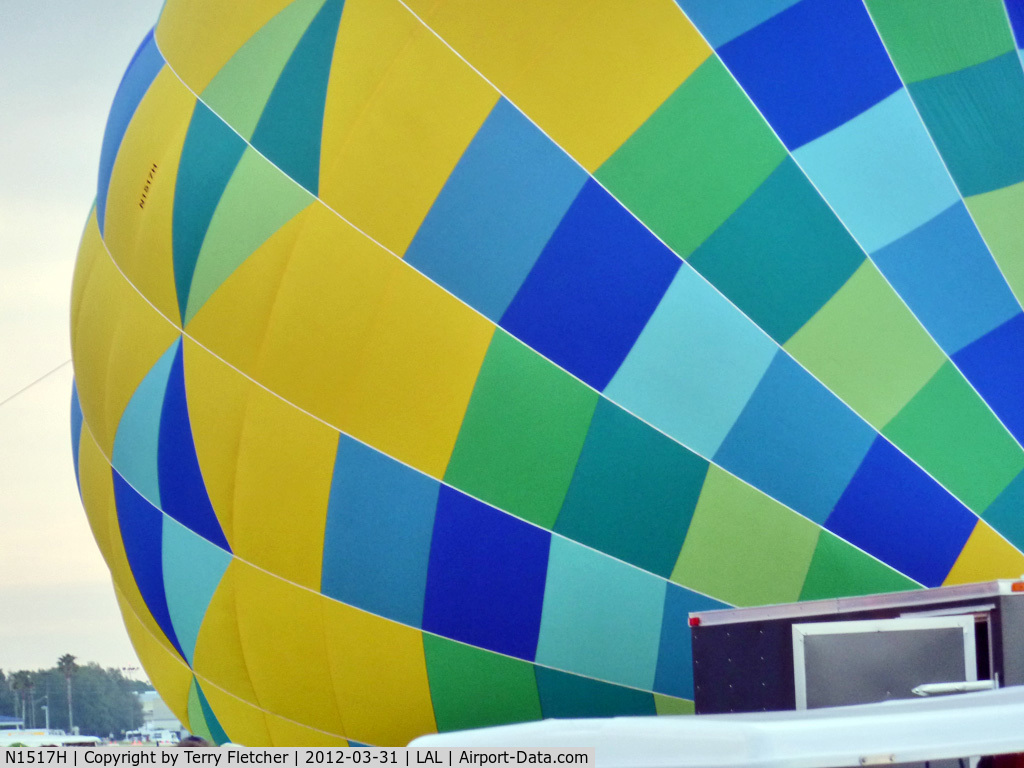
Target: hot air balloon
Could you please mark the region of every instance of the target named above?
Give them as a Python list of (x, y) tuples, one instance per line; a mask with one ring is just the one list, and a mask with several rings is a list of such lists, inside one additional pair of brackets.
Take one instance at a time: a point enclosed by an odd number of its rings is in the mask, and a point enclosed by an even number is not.
[(78, 254), (72, 297), (74, 459), (85, 511), (110, 570), (127, 629), (152, 682), (193, 733), (249, 745), (402, 745), (424, 733), (544, 718), (692, 712), (689, 611), (956, 584), (1024, 573), (1024, 310), (1024, 68), (1024, 5), (1017, 0), (559, 0), (253, 0), (167, 0), (155, 28), (137, 50), (115, 96), (102, 146), (97, 193)]

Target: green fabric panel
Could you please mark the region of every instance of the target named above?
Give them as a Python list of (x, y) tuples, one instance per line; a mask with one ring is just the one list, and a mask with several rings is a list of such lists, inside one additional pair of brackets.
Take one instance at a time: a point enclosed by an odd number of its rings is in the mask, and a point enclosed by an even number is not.
[(217, 206), (202, 244), (192, 279), (184, 320), (187, 324), (224, 281), (255, 251), (281, 227), (314, 201), (314, 197), (251, 148), (246, 148)]
[(672, 581), (739, 606), (790, 602), (798, 599), (818, 540), (820, 527), (716, 466), (712, 466), (709, 470), (688, 534), (671, 577)]
[(703, 275), (778, 343), (785, 343), (835, 294), (866, 259), (865, 254), (793, 160), (787, 158), (758, 189), (690, 258), (690, 264)]
[(452, 641), (448, 639), (424, 633), (423, 640), (431, 698), (439, 731), (458, 730), (541, 719), (541, 707), (532, 665), (523, 661)]
[(1020, 514), (1024, 507), (1024, 472), (1012, 481), (1007, 487), (985, 512), (983, 519), (1017, 548), (1024, 551), (1024, 514)]
[(945, 74), (986, 61), (1014, 49), (1014, 43), (1002, 0), (867, 0), (867, 6), (893, 61), (904, 81), (910, 83)]
[(690, 700), (675, 698), (655, 693), (654, 695), (656, 710), (658, 715), (690, 715), (695, 714), (695, 703)]
[(826, 530), (822, 530), (799, 599), (810, 600), (891, 592), (920, 588), (919, 584), (877, 560)]
[(247, 140), (251, 138), (264, 108), (279, 77), (299, 41), (326, 0), (297, 0), (288, 5), (250, 38), (221, 69), (200, 96), (205, 103)]
[(785, 349), (799, 362), (876, 429), (880, 429), (892, 419), (930, 379), (946, 360), (945, 355), (870, 261), (865, 261), (847, 282), (817, 314), (785, 344)]
[(687, 257), (748, 198), (788, 154), (784, 147), (716, 56), (706, 60), (598, 170), (595, 177), (683, 258)]
[(686, 534), (708, 467), (707, 461), (606, 400), (601, 400), (598, 404), (564, 504), (553, 529), (567, 537), (667, 578), (672, 569)]
[(951, 362), (946, 362), (928, 383), (884, 429), (883, 434), (913, 459), (972, 510), (981, 514), (1024, 467), (1024, 452)]
[(188, 729), (191, 734), (205, 739), (212, 744), (217, 743), (206, 720), (205, 714), (200, 697), (197, 680), (193, 677), (190, 685), (187, 705)]
[(498, 328), (485, 357), (444, 480), (471, 495), (550, 530), (566, 495), (599, 395)]
[(1024, 303), (1024, 226), (1021, 222), (1021, 213), (1024, 209), (1024, 181), (1001, 189), (966, 198), (965, 203), (1011, 289), (1019, 302)]

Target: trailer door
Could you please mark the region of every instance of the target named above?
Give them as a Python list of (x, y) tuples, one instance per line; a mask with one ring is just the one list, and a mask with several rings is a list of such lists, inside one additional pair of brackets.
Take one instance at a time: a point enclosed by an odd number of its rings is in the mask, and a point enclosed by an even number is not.
[(794, 676), (797, 709), (870, 703), (892, 699), (912, 698), (912, 688), (924, 683), (951, 683), (977, 680), (977, 659), (973, 615), (904, 618), (861, 621), (836, 621), (793, 625)]

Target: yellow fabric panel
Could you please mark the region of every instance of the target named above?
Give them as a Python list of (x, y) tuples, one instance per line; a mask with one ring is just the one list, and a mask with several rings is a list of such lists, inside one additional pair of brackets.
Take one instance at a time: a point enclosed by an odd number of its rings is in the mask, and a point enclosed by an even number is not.
[(250, 747), (265, 747), (274, 746), (268, 729), (263, 711), (257, 707), (238, 698), (210, 683), (200, 677), (203, 692), (219, 723), (232, 742)]
[(174, 277), (172, 247), (172, 216), (175, 184), (181, 152), (196, 100), (165, 66), (157, 76), (140, 104), (126, 132), (113, 168), (108, 192), (104, 228), (104, 239), (111, 254), (130, 282), (166, 316), (177, 320), (179, 316)]
[(316, 220), (303, 229), (283, 279), (268, 329), (260, 367), (254, 378), (289, 401), (343, 431), (437, 478), (443, 477), (471, 392), (495, 326), (391, 255), (382, 250), (324, 209), (316, 209)]
[(497, 93), (395, 0), (347, 0), (342, 18), (326, 98), (320, 166), (320, 198), (395, 253), (402, 255), (460, 157), (498, 99)]
[(116, 589), (148, 633), (170, 653), (176, 654), (171, 644), (153, 618), (137, 586), (125, 553), (118, 520), (110, 464), (99, 448), (89, 431), (88, 426), (84, 424), (80, 443), (79, 472), (83, 503), (94, 537), (110, 572)]
[(363, 743), (386, 746), (404, 746), (418, 736), (436, 731), (421, 635), (419, 630), (398, 624), (324, 597), (323, 614), (332, 675), (339, 699), (348, 737)]
[(81, 290), (72, 335), (72, 348), (76, 381), (83, 413), (104, 455), (111, 456), (118, 422), (135, 389), (155, 363), (177, 338), (178, 332), (131, 287), (107, 255), (93, 218), (82, 241), (79, 258), (93, 262)]
[(186, 663), (175, 653), (166, 649), (150, 632), (139, 619), (132, 607), (115, 585), (115, 592), (126, 628), (133, 646), (151, 683), (158, 689), (163, 700), (181, 722), (188, 723), (187, 710), (192, 673)]
[(87, 218), (80, 241), (72, 279), (70, 307), (70, 324), (72, 345), (74, 342), (82, 306), (82, 298), (91, 279), (97, 261), (101, 258), (107, 258), (99, 233), (95, 204)]
[[(224, 576), (234, 585), (239, 634), (253, 689), (261, 707), (268, 712), (334, 734), (345, 734), (342, 719), (330, 677), (326, 672), (330, 667), (324, 636), (324, 625), (320, 606), (321, 596), (284, 581), (235, 559)], [(280, 744), (272, 724), (268, 719), (272, 740)]]
[(193, 669), (205, 681), (255, 705), (259, 703), (250, 680), (250, 676), (239, 633), (234, 578), (234, 572), (237, 567), (232, 560), (212, 598), (203, 619), (198, 636), (193, 658)]
[(345, 747), (349, 746), (348, 741), (341, 736), (313, 729), (296, 722), (276, 716), (269, 712), (264, 715), (274, 747)]
[(206, 302), (188, 324), (189, 334), (219, 357), (241, 370), (251, 373), (255, 372), (280, 283), (300, 233), (309, 221), (316, 221), (318, 209), (322, 213), (323, 207), (315, 203), (297, 215), (269, 238), (238, 267)]
[(303, 413), (250, 381), (246, 410), (239, 443), (235, 485), (233, 525), (233, 548), (236, 556), (283, 578), (319, 592), (322, 563), (322, 553), (329, 495), (338, 441), (338, 432)]
[(184, 336), (185, 386), (193, 438), (200, 467), (209, 498), (228, 541), (234, 552), (234, 496), (239, 444), (247, 404), (246, 399), (251, 390), (251, 383), (189, 338)]
[[(123, 547), (121, 543), (110, 463), (98, 447), (90, 432), (88, 424), (83, 424), (79, 444), (79, 481), (83, 505), (94, 537), (101, 554), (112, 573), (116, 582), (123, 583), (126, 575), (131, 580), (130, 573), (123, 571), (119, 573), (115, 570), (119, 565), (119, 559), (124, 557)], [(127, 569), (127, 560), (123, 564)]]
[(290, 0), (247, 0), (242, 3), (212, 3), (207, 0), (166, 0), (156, 30), (156, 41), (165, 58), (194, 92), (202, 92), (220, 69), (243, 44), (276, 14), (289, 4)]
[(409, 0), (408, 5), (503, 93), (590, 172), (600, 166), (712, 52), (697, 31), (671, 0), (637, 0), (595, 3), (591, 0), (522, 0), (512, 3), (502, 0)]
[(1018, 578), (1024, 571), (1024, 555), (1004, 539), (983, 520), (980, 519), (945, 581), (944, 585), (970, 583), (1000, 579)]

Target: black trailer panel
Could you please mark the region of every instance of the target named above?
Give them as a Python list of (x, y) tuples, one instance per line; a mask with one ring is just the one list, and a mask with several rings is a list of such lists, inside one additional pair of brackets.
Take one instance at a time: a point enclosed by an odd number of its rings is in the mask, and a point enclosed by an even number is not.
[(1024, 684), (1024, 581), (998, 581), (979, 584), (773, 606), (691, 613), (696, 713), (701, 714), (791, 710), (797, 707), (792, 627), (815, 622), (846, 622), (932, 616), (974, 616), (975, 667), (966, 679), (993, 680), (995, 686)]

